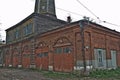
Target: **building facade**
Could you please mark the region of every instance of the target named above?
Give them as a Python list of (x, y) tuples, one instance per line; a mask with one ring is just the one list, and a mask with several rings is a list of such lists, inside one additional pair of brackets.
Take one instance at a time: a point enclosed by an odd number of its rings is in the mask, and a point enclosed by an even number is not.
[[(37, 0), (36, 1), (35, 13), (33, 13), (29, 16), (17, 24), (13, 26), (6, 30), (6, 45), (5, 45), (0, 48), (1, 50), (1, 54), (4, 54), (3, 62), (2, 64), (7, 67), (16, 67), (31, 68), (35, 68), (47, 70), (57, 71), (70, 72), (75, 70), (88, 69), (99, 69), (116, 68), (120, 66), (120, 59), (119, 61), (120, 53), (120, 33), (95, 23), (91, 22), (87, 20), (82, 20), (70, 23), (57, 19), (56, 15), (55, 14), (54, 0), (49, 1), (51, 0)], [(42, 12), (41, 8), (41, 6), (43, 10), (44, 9)], [(47, 7), (50, 6), (52, 7)]]

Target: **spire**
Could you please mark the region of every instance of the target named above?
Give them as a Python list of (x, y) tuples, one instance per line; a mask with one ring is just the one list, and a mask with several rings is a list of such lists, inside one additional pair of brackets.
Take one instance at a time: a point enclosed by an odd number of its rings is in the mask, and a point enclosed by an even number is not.
[(35, 8), (34, 12), (36, 13), (43, 14), (47, 16), (55, 17), (56, 18), (55, 5), (55, 0), (36, 0), (35, 4)]

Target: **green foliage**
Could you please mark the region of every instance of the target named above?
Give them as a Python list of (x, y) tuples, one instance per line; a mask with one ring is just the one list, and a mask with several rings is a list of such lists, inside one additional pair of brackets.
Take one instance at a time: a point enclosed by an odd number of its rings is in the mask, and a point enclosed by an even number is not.
[(73, 79), (71, 78), (76, 78), (76, 75), (75, 75), (71, 73), (66, 73), (58, 72), (46, 71), (42, 71), (42, 74), (47, 77), (51, 78), (55, 78), (64, 79), (68, 78)]
[[(80, 79), (89, 80), (95, 79), (104, 80), (110, 80), (108, 79), (113, 80), (120, 80), (120, 68), (108, 70), (107, 69), (103, 70), (99, 70), (91, 71), (89, 75), (87, 76), (83, 76), (81, 73), (81, 71), (74, 71), (69, 73), (59, 72), (50, 71), (46, 71), (39, 69), (33, 68), (29, 68), (31, 69), (27, 69), (27, 70), (40, 72), (42, 75), (48, 78), (56, 79), (65, 80), (82, 80)], [(84, 78), (88, 78), (89, 79), (84, 79)]]
[(116, 68), (118, 69), (105, 70), (100, 70), (92, 71), (89, 76), (91, 77), (98, 78), (115, 78), (120, 79), (120, 68)]

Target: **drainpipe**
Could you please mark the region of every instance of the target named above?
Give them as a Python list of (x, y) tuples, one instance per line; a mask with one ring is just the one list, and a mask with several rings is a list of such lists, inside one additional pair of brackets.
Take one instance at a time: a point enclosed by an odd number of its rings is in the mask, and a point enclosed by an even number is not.
[(83, 61), (84, 73), (86, 72), (86, 63), (85, 56), (85, 52), (84, 39), (84, 22), (82, 21), (81, 20), (79, 24), (80, 28), (81, 39), (82, 47), (82, 55)]

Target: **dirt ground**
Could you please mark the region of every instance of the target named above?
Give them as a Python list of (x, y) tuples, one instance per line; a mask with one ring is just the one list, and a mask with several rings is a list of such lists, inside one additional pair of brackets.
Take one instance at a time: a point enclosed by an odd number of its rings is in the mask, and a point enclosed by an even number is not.
[(30, 70), (20, 69), (10, 69), (0, 68), (0, 80), (120, 80), (118, 79), (97, 79), (93, 78), (95, 79), (91, 78), (93, 79), (87, 77), (85, 78), (81, 78), (77, 79), (79, 78), (75, 79), (53, 79), (44, 77), (40, 72)]
[(28, 70), (16, 69), (0, 69), (0, 80), (51, 80), (53, 79), (49, 79), (42, 76), (40, 72), (36, 72)]

